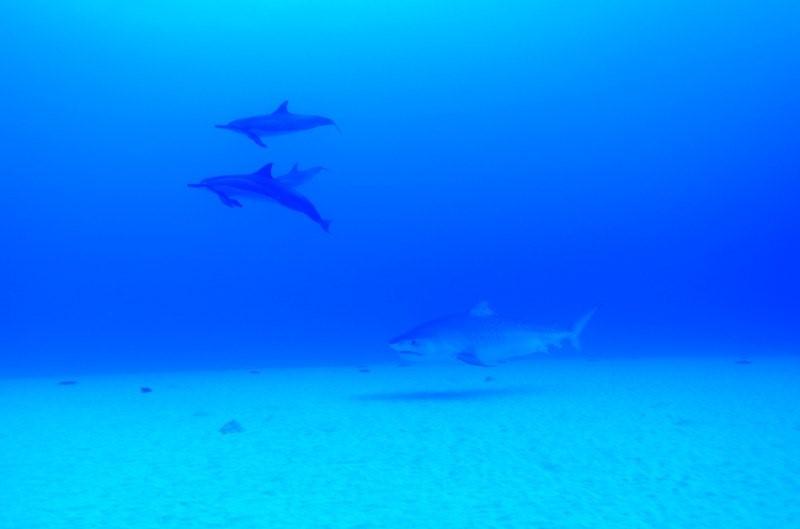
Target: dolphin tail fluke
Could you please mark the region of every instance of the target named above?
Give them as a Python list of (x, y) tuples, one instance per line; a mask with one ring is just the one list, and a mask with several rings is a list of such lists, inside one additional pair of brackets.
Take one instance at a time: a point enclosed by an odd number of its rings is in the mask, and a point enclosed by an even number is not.
[(320, 221), (320, 225), (326, 233), (330, 233), (330, 226), (332, 222), (331, 220), (327, 219), (323, 219)]
[(568, 338), (576, 350), (580, 350), (581, 346), (580, 337), (584, 329), (596, 311), (594, 307), (577, 321), (570, 332)]

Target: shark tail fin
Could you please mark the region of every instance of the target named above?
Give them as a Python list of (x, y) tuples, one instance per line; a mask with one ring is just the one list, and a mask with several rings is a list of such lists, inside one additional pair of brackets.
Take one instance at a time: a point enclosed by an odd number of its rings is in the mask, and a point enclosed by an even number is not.
[(323, 229), (326, 233), (330, 233), (330, 226), (332, 222), (330, 219), (321, 219), (320, 224)]
[(597, 309), (593, 308), (580, 318), (573, 326), (569, 334), (568, 339), (576, 350), (580, 350), (581, 346), (580, 337), (583, 331), (593, 316)]

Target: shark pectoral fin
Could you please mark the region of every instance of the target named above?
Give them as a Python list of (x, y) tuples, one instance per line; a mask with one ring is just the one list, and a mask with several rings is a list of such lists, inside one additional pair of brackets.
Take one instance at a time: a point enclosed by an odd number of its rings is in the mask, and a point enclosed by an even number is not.
[(268, 145), (264, 144), (260, 137), (255, 134), (247, 132), (246, 131), (246, 136), (259, 146), (265, 149)]
[(472, 351), (464, 351), (456, 355), (456, 359), (467, 364), (475, 366), (484, 367), (492, 367), (485, 363)]
[(219, 197), (223, 204), (229, 207), (235, 208), (239, 208), (243, 207), (241, 203), (234, 199), (223, 193), (217, 192), (217, 196)]

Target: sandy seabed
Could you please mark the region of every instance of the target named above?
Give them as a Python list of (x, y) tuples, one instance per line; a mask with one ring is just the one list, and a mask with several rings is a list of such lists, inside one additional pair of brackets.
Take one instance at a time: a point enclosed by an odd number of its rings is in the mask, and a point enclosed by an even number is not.
[[(0, 529), (217, 529), (577, 529), (636, 528), (791, 529), (800, 527), (800, 359), (793, 357), (760, 358), (748, 365), (720, 356), (597, 361), (553, 359), (488, 369), (463, 365), (398, 367), (289, 369), (80, 377), (73, 386), (57, 385), (58, 379), (0, 379)], [(222, 435), (219, 428), (234, 419), (244, 431)]]

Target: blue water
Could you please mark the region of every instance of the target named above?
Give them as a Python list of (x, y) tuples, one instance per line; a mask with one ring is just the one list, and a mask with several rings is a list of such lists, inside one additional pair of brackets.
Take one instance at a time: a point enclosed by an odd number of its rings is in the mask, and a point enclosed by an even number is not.
[[(800, 325), (800, 148), (800, 6), (789, 2), (599, 1), (551, 2), (310, 0), (305, 2), (32, 0), (3, 6), (0, 152), (2, 156), (1, 231), (0, 376), (67, 376), (303, 366), (391, 365), (397, 360), (386, 341), (419, 322), (488, 300), (499, 314), (546, 325), (567, 326), (592, 306), (599, 308), (583, 339), (587, 353), (604, 359), (707, 356), (756, 361), (774, 355), (796, 355)], [(262, 201), (235, 210), (186, 184), (214, 175), (252, 172), (270, 161), (282, 173), (296, 163), (329, 167), (302, 190), (332, 223), (330, 235), (299, 214)], [(340, 125), (268, 139), (268, 150), (212, 125), (272, 110), (287, 98), (294, 112), (330, 116)], [(437, 394), (441, 387), (418, 387), (419, 395)]]
[[(33, 370), (240, 365), (255, 361), (306, 362), (342, 360), (342, 355), (382, 358), (386, 338), (419, 321), (488, 299), (501, 311), (546, 323), (570, 321), (589, 306), (602, 306), (592, 333), (596, 349), (686, 345), (784, 347), (795, 342), (798, 319), (798, 131), (797, 6), (748, 2), (728, 4), (581, 2), (569, 4), (408, 2), (378, 5), (362, 2), (263, 3), (38, 1), (5, 7), (2, 152), (4, 163), (2, 274), (5, 280), (2, 337), (10, 369)], [(331, 168), (304, 190), (334, 223), (329, 237), (298, 215), (262, 203), (231, 211), (185, 185), (202, 177), (254, 170), (270, 160), (283, 171), (296, 162)], [(336, 119), (344, 133), (325, 129), (273, 139), (267, 151), (211, 125), (272, 110), (286, 98), (296, 112), (325, 114)]]

